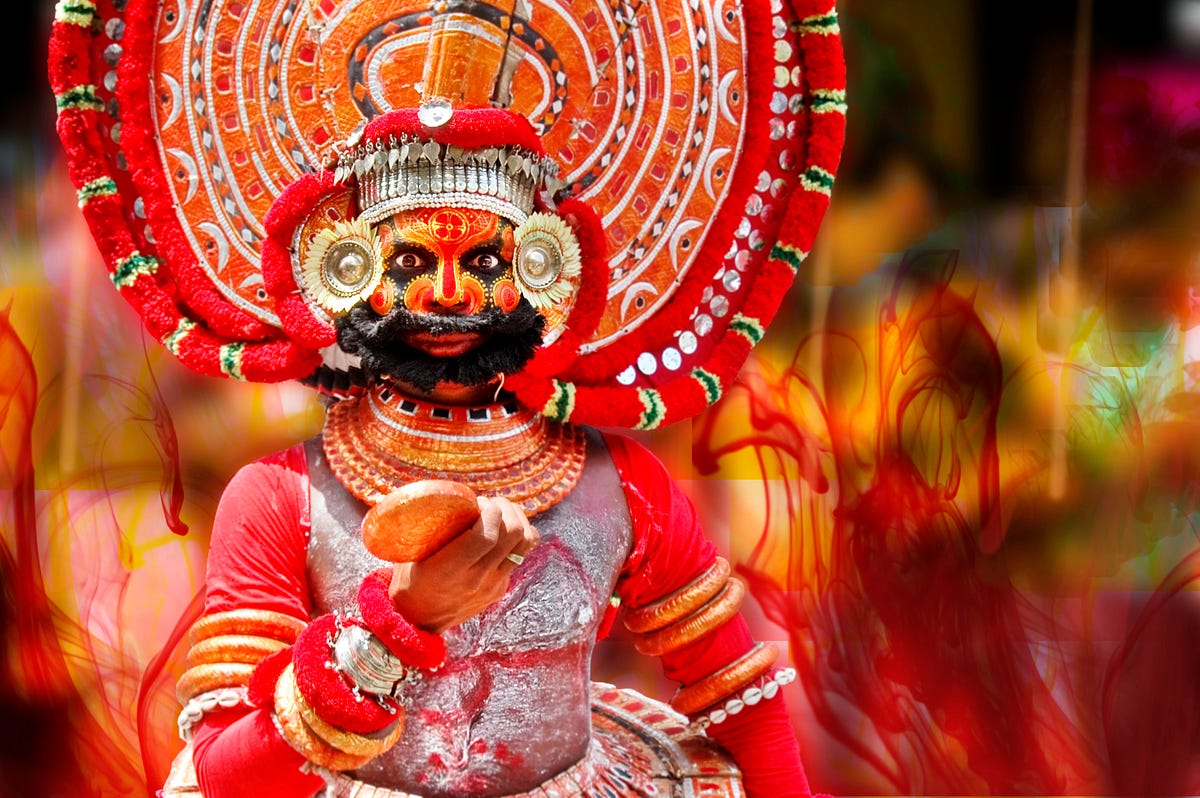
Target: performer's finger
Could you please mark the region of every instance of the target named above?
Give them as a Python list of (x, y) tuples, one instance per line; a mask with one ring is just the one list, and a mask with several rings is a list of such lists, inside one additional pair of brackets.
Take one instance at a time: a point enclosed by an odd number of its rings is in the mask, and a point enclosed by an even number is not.
[(514, 567), (520, 563), (531, 548), (527, 541), (532, 527), (522, 510), (510, 501), (503, 499), (496, 499), (497, 504), (501, 507), (504, 523), (504, 530), (496, 548), (479, 562), (480, 567), (487, 569), (499, 567)]
[(540, 536), (536, 529), (526, 521), (522, 533), (515, 541), (513, 546), (503, 557), (498, 559), (496, 565), (502, 569), (513, 569), (522, 564), (524, 560), (529, 554), (540, 542)]
[(523, 537), (525, 546), (525, 552), (530, 551), (541, 544), (540, 534), (536, 528), (532, 523), (528, 523), (524, 531)]
[(488, 556), (497, 546), (503, 534), (503, 521), (502, 510), (492, 499), (479, 497), (480, 517), (470, 528), (447, 544), (438, 555), (444, 553), (449, 557), (459, 559), (468, 564), (472, 564)]
[(525, 530), (531, 526), (529, 521), (522, 509), (510, 500), (504, 499), (496, 499), (500, 506), (507, 536), (515, 542), (524, 536)]

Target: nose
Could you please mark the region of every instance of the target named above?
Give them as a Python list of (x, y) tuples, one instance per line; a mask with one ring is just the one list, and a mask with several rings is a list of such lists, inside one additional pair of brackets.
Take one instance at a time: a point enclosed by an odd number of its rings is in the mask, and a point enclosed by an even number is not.
[(435, 282), (434, 301), (444, 309), (451, 309), (465, 304), (465, 300), (461, 276), (457, 259), (449, 262), (445, 259), (440, 259), (438, 265), (438, 271)]

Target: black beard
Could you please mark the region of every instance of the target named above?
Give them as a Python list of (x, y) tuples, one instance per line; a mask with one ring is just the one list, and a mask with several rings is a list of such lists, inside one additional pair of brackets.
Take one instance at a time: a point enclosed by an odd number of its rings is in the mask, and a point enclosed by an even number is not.
[[(441, 382), (467, 386), (486, 384), (502, 374), (515, 374), (531, 359), (542, 340), (546, 320), (524, 298), (513, 311), (506, 313), (496, 308), (489, 308), (477, 314), (462, 316), (414, 313), (400, 306), (381, 318), (365, 304), (356, 305), (349, 313), (335, 321), (338, 344), (346, 352), (360, 357), (363, 369), (375, 377), (387, 375), (425, 391), (431, 391)], [(438, 357), (423, 352), (405, 343), (400, 336), (409, 332), (424, 332), (436, 335), (455, 333), (480, 333), (485, 339), (479, 346), (457, 357)]]

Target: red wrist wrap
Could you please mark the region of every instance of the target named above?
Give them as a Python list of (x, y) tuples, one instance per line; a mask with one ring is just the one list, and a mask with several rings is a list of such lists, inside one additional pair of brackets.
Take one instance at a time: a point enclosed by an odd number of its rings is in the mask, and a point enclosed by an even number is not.
[(337, 634), (337, 619), (331, 614), (318, 617), (302, 632), (293, 649), (292, 659), (297, 687), (305, 700), (323, 720), (344, 730), (360, 734), (369, 734), (387, 727), (396, 720), (396, 703), (391, 699), (382, 699), (392, 705), (391, 712), (372, 697), (356, 693), (349, 679), (329, 666), (333, 656), (328, 641)]
[(416, 628), (395, 609), (389, 594), (391, 570), (384, 568), (367, 575), (360, 586), (358, 601), (363, 624), (374, 634), (406, 665), (427, 670), (437, 669), (444, 661), (446, 656), (445, 642), (441, 636)]
[(290, 646), (268, 656), (259, 663), (251, 675), (247, 688), (247, 699), (254, 706), (265, 710), (272, 711), (274, 706), (274, 695), (276, 683), (288, 663), (292, 661), (292, 647)]

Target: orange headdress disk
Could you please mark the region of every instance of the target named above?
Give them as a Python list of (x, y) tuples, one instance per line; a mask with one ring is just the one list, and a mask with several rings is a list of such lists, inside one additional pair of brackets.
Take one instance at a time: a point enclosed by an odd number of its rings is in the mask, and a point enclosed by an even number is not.
[[(397, 211), (418, 207), (471, 207), (496, 212), (517, 226), (516, 273), (522, 292), (549, 321), (543, 348), (507, 385), (521, 401), (555, 419), (644, 428), (691, 416), (718, 398), (764, 331), (811, 245), (828, 200), (844, 131), (844, 70), (833, 0), (730, 0), (697, 7), (686, 0), (657, 0), (634, 8), (587, 0), (563, 7), (552, 0), (510, 3), (337, 0), (193, 3), (182, 0), (62, 0), (57, 9), (49, 66), (59, 109), (59, 127), (82, 206), (118, 289), (141, 311), (149, 331), (196, 371), (253, 380), (312, 379), (337, 352), (331, 319), (373, 296), (382, 272), (372, 224)], [(324, 384), (335, 395), (348, 386)]]

